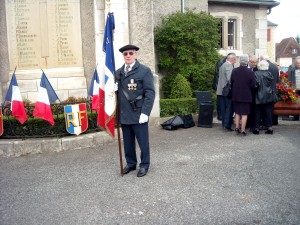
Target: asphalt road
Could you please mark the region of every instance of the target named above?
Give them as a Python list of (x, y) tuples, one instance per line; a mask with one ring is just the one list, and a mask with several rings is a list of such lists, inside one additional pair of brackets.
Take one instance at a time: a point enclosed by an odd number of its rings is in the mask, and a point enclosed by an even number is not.
[(278, 225), (300, 224), (300, 121), (279, 121), (280, 125), (274, 127), (274, 135), (259, 134), (243, 136), (223, 131), (219, 123), (214, 123), (213, 129), (196, 127), (171, 131), (162, 130), (159, 126), (152, 126), (150, 130), (151, 152), (152, 163), (147, 176), (140, 178), (136, 177), (137, 170), (120, 177), (118, 148), (117, 141), (110, 143), (103, 149), (85, 149), (55, 153), (49, 153), (30, 155), (14, 158), (0, 158), (0, 225), (83, 224), (120, 224), (124, 225), (147, 224), (159, 224), (170, 225), (177, 224), (250, 225), (255, 224)]

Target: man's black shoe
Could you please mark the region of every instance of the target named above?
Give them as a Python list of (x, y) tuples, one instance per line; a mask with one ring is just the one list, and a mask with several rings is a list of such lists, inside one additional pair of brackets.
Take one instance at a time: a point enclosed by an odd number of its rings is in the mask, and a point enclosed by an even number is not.
[(127, 174), (131, 171), (134, 171), (136, 168), (129, 167), (127, 164), (123, 170), (123, 174)]
[(231, 132), (235, 130), (231, 128), (225, 128), (225, 131)]
[(148, 170), (144, 168), (140, 168), (137, 174), (137, 177), (142, 177), (146, 175), (148, 171)]
[(267, 130), (267, 127), (263, 125), (260, 125), (259, 128), (259, 130)]

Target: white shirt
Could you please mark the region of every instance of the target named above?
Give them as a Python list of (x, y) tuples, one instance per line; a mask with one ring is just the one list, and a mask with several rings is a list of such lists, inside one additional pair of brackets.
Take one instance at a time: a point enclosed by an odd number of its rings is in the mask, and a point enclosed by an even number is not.
[[(128, 72), (131, 71), (135, 63), (135, 60), (133, 63), (129, 65), (130, 66), (128, 70)], [(126, 72), (126, 68), (128, 65), (125, 64), (124, 68), (124, 72)]]

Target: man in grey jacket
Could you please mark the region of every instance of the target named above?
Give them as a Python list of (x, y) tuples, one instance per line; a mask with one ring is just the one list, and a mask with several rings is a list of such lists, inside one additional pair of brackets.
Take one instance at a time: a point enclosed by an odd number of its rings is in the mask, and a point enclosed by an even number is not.
[(146, 175), (148, 171), (150, 163), (150, 154), (149, 139), (148, 124), (149, 118), (153, 105), (155, 97), (155, 91), (153, 79), (153, 75), (150, 69), (136, 60), (137, 56), (138, 47), (133, 45), (127, 45), (119, 49), (119, 50), (123, 55), (125, 63), (117, 72), (118, 92), (118, 102), (119, 118), (122, 128), (125, 156), (127, 164), (124, 169), (124, 175), (136, 169), (137, 164), (136, 147), (135, 139), (137, 139), (141, 152), (141, 161), (139, 165), (140, 168), (137, 174), (138, 178)]
[(216, 93), (220, 101), (222, 120), (222, 126), (225, 130), (230, 131), (234, 131), (231, 127), (233, 122), (233, 110), (232, 106), (231, 97), (229, 96), (224, 96), (222, 92), (225, 85), (229, 82), (230, 82), (232, 70), (233, 70), (234, 64), (236, 61), (236, 55), (233, 53), (227, 55), (226, 62), (222, 64), (222, 65), (219, 70), (219, 77), (217, 89)]

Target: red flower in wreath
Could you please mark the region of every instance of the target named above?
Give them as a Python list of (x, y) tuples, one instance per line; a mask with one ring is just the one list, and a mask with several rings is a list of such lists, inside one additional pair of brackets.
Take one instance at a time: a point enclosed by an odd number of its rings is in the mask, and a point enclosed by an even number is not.
[(279, 78), (279, 82), (277, 85), (278, 97), (279, 101), (281, 101), (289, 103), (300, 103), (300, 99), (298, 94), (296, 94), (296, 90), (288, 80), (288, 74), (287, 72), (285, 73), (280, 74)]

